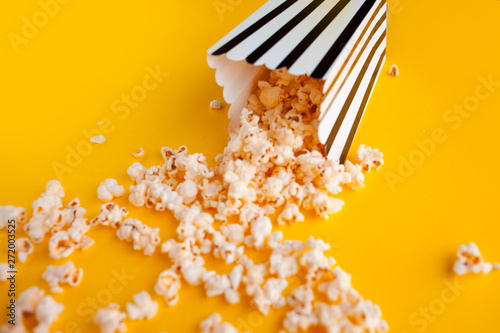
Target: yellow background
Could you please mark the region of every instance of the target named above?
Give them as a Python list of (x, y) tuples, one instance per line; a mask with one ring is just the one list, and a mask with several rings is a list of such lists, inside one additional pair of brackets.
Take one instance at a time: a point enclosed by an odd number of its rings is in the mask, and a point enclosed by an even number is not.
[[(499, 332), (497, 320), (500, 306), (500, 272), (455, 278), (451, 270), (458, 244), (475, 241), (488, 261), (500, 260), (498, 207), (500, 91), (499, 86), (455, 128), (444, 118), (455, 103), (471, 102), (482, 77), (500, 81), (499, 0), (462, 1), (396, 0), (390, 2), (388, 57), (353, 146), (363, 143), (382, 149), (386, 163), (380, 171), (367, 174), (365, 189), (341, 194), (347, 205), (326, 222), (309, 216), (304, 224), (283, 228), (287, 237), (303, 239), (312, 234), (334, 244), (331, 252), (342, 268), (353, 275), (353, 286), (381, 307), (392, 333)], [(125, 171), (134, 160), (131, 154), (143, 146), (146, 153), (141, 161), (147, 166), (161, 163), (160, 147), (187, 145), (190, 152), (203, 152), (212, 166), (215, 155), (222, 151), (227, 139), (227, 110), (213, 111), (207, 106), (212, 99), (222, 99), (222, 89), (215, 84), (214, 71), (206, 66), (206, 49), (260, 6), (264, 0), (171, 1), (167, 0), (121, 1), (73, 0), (61, 7), (16, 53), (8, 37), (11, 32), (20, 35), (24, 16), (30, 20), (42, 9), (36, 0), (5, 1), (0, 12), (0, 156), (0, 203), (28, 207), (43, 191), (47, 181), (56, 177), (53, 162), (66, 163), (67, 147), (74, 149), (88, 140), (81, 132), (99, 129), (97, 122), (106, 118), (113, 122), (105, 144), (96, 147), (62, 176), (67, 200), (78, 197), (91, 218), (98, 212), (97, 186), (110, 176), (128, 187), (131, 183)], [(88, 322), (89, 298), (98, 298), (99, 307), (109, 296), (123, 308), (136, 292), (146, 290), (152, 294), (157, 275), (170, 264), (164, 255), (145, 256), (132, 250), (131, 244), (118, 241), (113, 230), (97, 227), (88, 233), (97, 243), (84, 252), (76, 252), (68, 258), (85, 271), (81, 285), (53, 296), (66, 307), (53, 329), (68, 332), (91, 332), (96, 328)], [(215, 310), (235, 325), (253, 332), (277, 332), (285, 311), (281, 310), (262, 320), (244, 297), (240, 304), (229, 306), (221, 297), (205, 298), (203, 288), (183, 285), (178, 304), (170, 308), (156, 295), (161, 307), (157, 316), (147, 322), (127, 321), (128, 332), (195, 332), (200, 321)], [(122, 119), (112, 109), (112, 103), (141, 83), (149, 66), (170, 73), (135, 109)], [(34, 285), (49, 289), (41, 275), (47, 265), (65, 263), (48, 258), (47, 238), (18, 270), (18, 292)], [(404, 159), (423, 157), (414, 141), (429, 139), (434, 129), (441, 129), (447, 137), (418, 165), (404, 174), (404, 182), (390, 183)], [(175, 222), (171, 215), (129, 206), (130, 215), (160, 229), (163, 241), (175, 235)], [(134, 278), (121, 283), (112, 277), (123, 269)], [(397, 79), (386, 74), (392, 62), (398, 64), (401, 74)], [(445, 280), (465, 287), (454, 297)], [(0, 286), (2, 305), (6, 299), (6, 283)], [(429, 318), (422, 317), (418, 310), (431, 307)], [(5, 233), (3, 229), (1, 256), (5, 256)], [(126, 197), (116, 201), (126, 205)], [(219, 14), (214, 4), (224, 9)]]

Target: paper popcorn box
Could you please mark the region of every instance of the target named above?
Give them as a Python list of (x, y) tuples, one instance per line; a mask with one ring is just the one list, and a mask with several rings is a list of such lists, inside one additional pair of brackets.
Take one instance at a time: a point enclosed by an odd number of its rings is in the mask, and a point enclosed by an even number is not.
[(385, 0), (270, 0), (208, 50), (207, 60), (210, 67), (216, 69), (216, 82), (223, 87), (224, 100), (231, 105), (229, 112), (230, 131), (238, 127), (241, 110), (246, 106), (247, 98), (255, 88), (257, 81), (266, 77), (269, 71), (286, 67), (291, 74), (298, 75), (306, 74), (313, 78), (325, 80), (323, 92), (324, 98), (320, 108), (320, 119), (318, 133), (320, 141), (325, 145), (328, 158), (344, 161), (360, 122), (376, 81), (386, 57), (387, 5)]

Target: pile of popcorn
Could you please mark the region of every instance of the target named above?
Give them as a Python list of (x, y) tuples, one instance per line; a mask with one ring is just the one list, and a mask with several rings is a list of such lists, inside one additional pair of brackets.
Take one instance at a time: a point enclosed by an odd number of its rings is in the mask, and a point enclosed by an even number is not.
[[(356, 189), (363, 186), (365, 173), (383, 164), (383, 156), (378, 150), (361, 145), (357, 151), (358, 163), (333, 161), (326, 158), (324, 146), (319, 142), (317, 134), (322, 98), (323, 82), (304, 76), (292, 76), (284, 70), (271, 71), (268, 81), (259, 81), (257, 91), (249, 97), (247, 107), (242, 110), (239, 128), (231, 134), (223, 153), (216, 157), (216, 167), (210, 168), (203, 154), (189, 154), (184, 146), (176, 150), (164, 146), (161, 151), (165, 164), (147, 168), (136, 161), (127, 171), (134, 183), (130, 188), (129, 201), (133, 206), (152, 208), (158, 211), (169, 210), (178, 221), (177, 238), (161, 243), (161, 252), (168, 256), (171, 265), (159, 275), (154, 289), (171, 307), (177, 303), (183, 280), (190, 285), (203, 287), (208, 297), (221, 296), (230, 304), (239, 303), (242, 291), (251, 299), (251, 303), (263, 314), (285, 306), (288, 310), (282, 326), (289, 332), (295, 332), (315, 326), (325, 327), (328, 332), (384, 332), (388, 329), (378, 306), (363, 298), (352, 288), (349, 275), (335, 265), (335, 259), (324, 254), (331, 248), (323, 240), (311, 237), (305, 242), (298, 240), (285, 240), (281, 231), (273, 232), (272, 218), (279, 224), (292, 224), (306, 220), (300, 210), (312, 211), (323, 219), (340, 210), (344, 202), (334, 196), (345, 188)], [(115, 228), (119, 239), (132, 242), (135, 250), (151, 255), (160, 243), (159, 229), (149, 227), (136, 219), (126, 218), (128, 210), (113, 203), (106, 203), (101, 206), (99, 215), (91, 220), (84, 218), (85, 211), (76, 198), (62, 209), (63, 189), (58, 181), (51, 181), (40, 198), (33, 203), (33, 218), (24, 226), (33, 243), (40, 243), (48, 232), (52, 234), (49, 244), (51, 256), (57, 259), (68, 256), (77, 248), (85, 249), (94, 242), (84, 235), (91, 226), (99, 224)], [(126, 331), (125, 319), (150, 319), (159, 307), (146, 292), (134, 295), (134, 303), (127, 304), (127, 312), (120, 312), (118, 304), (112, 303), (97, 312), (93, 321), (105, 332)], [(69, 262), (63, 266), (47, 268), (44, 276), (53, 292), (60, 292), (60, 283), (73, 283), (81, 278), (81, 272)], [(213, 314), (200, 325), (201, 332), (237, 332), (231, 324), (223, 323), (219, 314)], [(98, 188), (98, 198), (107, 201), (123, 194), (122, 187), (113, 179), (108, 179)], [(221, 274), (205, 268), (205, 257), (211, 254), (232, 267), (230, 273)], [(267, 261), (257, 264), (245, 252), (248, 248), (268, 255)], [(319, 302), (315, 294), (326, 294)]]
[(488, 274), (494, 269), (500, 269), (500, 263), (493, 263), (485, 262), (482, 256), (478, 247), (475, 243), (471, 242), (466, 245), (460, 245), (458, 248), (457, 255), (458, 259), (455, 263), (453, 268), (456, 274), (463, 275), (470, 271), (476, 274), (481, 273)]

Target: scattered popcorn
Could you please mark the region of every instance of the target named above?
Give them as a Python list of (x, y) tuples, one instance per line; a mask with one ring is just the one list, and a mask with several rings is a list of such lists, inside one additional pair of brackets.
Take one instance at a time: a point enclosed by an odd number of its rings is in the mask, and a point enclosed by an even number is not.
[(133, 242), (133, 250), (143, 250), (144, 255), (150, 255), (154, 252), (156, 247), (160, 242), (159, 232), (159, 228), (152, 228), (146, 225), (142, 224), (142, 222), (136, 219), (127, 218), (120, 226), (116, 233), (120, 240), (124, 240), (129, 242)]
[(99, 199), (106, 202), (109, 201), (113, 200), (113, 198), (119, 197), (125, 194), (125, 188), (122, 186), (118, 185), (118, 181), (112, 178), (107, 178), (104, 182), (100, 183), (100, 184), (97, 190), (98, 196)]
[[(494, 267), (493, 263), (485, 262), (477, 245), (471, 242), (466, 245), (459, 245), (457, 254), (458, 258), (453, 267), (455, 273), (459, 275), (463, 275), (469, 271), (475, 273), (481, 273), (488, 274)], [(495, 264), (495, 268), (499, 268), (498, 264)]]
[(238, 333), (237, 329), (231, 324), (227, 322), (222, 322), (222, 317), (217, 313), (213, 313), (208, 317), (200, 323), (200, 333)]
[(81, 268), (77, 269), (71, 261), (69, 261), (64, 264), (60, 266), (48, 266), (42, 276), (42, 278), (48, 282), (52, 293), (61, 293), (63, 290), (60, 285), (64, 283), (68, 284), (71, 286), (75, 286), (79, 284), (82, 278), (83, 274), (83, 269)]
[(222, 108), (222, 104), (221, 102), (217, 100), (214, 100), (210, 102), (210, 108), (217, 110), (221, 109)]
[(394, 64), (390, 67), (389, 73), (390, 75), (395, 76), (399, 76), (399, 71), (398, 67)]
[(178, 275), (172, 269), (167, 269), (160, 274), (158, 278), (157, 282), (154, 288), (156, 293), (165, 297), (167, 304), (171, 306), (176, 304), (178, 300), (178, 294), (180, 287), (180, 279)]
[(119, 305), (115, 303), (111, 303), (106, 307), (101, 309), (95, 314), (94, 319), (94, 323), (98, 325), (102, 333), (113, 333), (117, 331), (122, 332), (126, 332), (126, 326), (124, 322), (127, 314), (119, 311)]
[(102, 135), (97, 135), (90, 138), (90, 142), (96, 144), (101, 144), (105, 142), (106, 140), (104, 136)]
[(17, 257), (20, 262), (23, 263), (25, 262), (29, 254), (30, 254), (34, 251), (34, 247), (30, 240), (27, 238), (24, 237), (17, 239), (16, 244), (17, 250), (16, 248), (17, 253)]
[(15, 220), (16, 225), (15, 223), (16, 229), (18, 223), (25, 223), (27, 218), (26, 211), (23, 207), (17, 207), (10, 205), (6, 206), (0, 206), (0, 230), (4, 228), (7, 228), (8, 222), (10, 220)]
[(150, 319), (155, 316), (158, 310), (158, 303), (152, 300), (150, 295), (145, 291), (143, 291), (133, 296), (134, 303), (127, 303), (126, 307), (127, 311), (128, 317), (133, 320)]
[(137, 153), (136, 153), (131, 154), (136, 158), (140, 158), (141, 157), (144, 155), (144, 151), (142, 147), (141, 147)]

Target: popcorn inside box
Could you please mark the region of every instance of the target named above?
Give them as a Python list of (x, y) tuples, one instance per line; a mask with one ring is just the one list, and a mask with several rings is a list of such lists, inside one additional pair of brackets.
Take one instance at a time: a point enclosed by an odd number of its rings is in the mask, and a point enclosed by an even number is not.
[(344, 162), (349, 150), (386, 57), (387, 13), (387, 2), (382, 0), (270, 0), (208, 50), (207, 60), (210, 67), (216, 69), (216, 82), (223, 87), (224, 100), (231, 105), (229, 112), (230, 123), (229, 132), (234, 131), (240, 124), (240, 115), (247, 103), (248, 96), (256, 89), (259, 81), (268, 78), (271, 70), (280, 70), (296, 76), (306, 76), (321, 82), (323, 96), (319, 109), (317, 132), (318, 139), (324, 146), (326, 156), (330, 159)]

